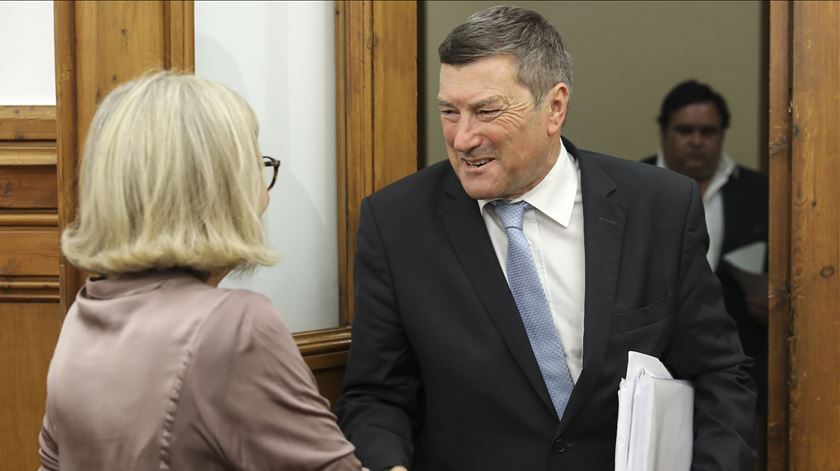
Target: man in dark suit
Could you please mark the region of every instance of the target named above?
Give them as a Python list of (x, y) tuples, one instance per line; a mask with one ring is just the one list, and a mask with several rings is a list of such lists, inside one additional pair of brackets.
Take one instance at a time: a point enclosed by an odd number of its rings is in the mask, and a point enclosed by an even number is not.
[[(754, 366), (751, 372), (757, 391), (757, 431), (763, 435), (767, 411), (768, 339), (767, 321), (768, 313), (766, 282), (762, 292), (752, 292), (738, 281), (739, 269), (723, 259), (734, 251), (758, 243), (766, 247), (768, 239), (768, 178), (763, 175), (737, 164), (723, 149), (725, 134), (730, 122), (730, 112), (723, 97), (707, 85), (690, 79), (675, 86), (664, 98), (658, 120), (660, 130), (661, 148), (657, 154), (646, 158), (644, 162), (677, 171), (694, 179), (701, 190), (710, 242), (707, 259), (721, 282), (726, 309), (736, 322), (745, 353), (754, 359)], [(764, 439), (758, 441), (759, 455), (759, 469), (763, 469)], [(752, 268), (759, 271), (767, 269), (765, 265)]]
[(513, 7), (494, 7), (475, 14), (451, 32), (439, 49), (442, 65), (438, 100), (449, 161), (431, 166), (366, 198), (361, 207), (356, 264), (356, 301), (353, 339), (342, 394), (336, 406), (340, 424), (357, 449), (357, 456), (372, 470), (613, 470), (619, 385), (631, 350), (659, 357), (675, 377), (693, 381), (695, 392), (693, 470), (747, 470), (752, 467), (751, 417), (754, 395), (734, 323), (724, 310), (719, 285), (705, 259), (707, 237), (698, 187), (691, 179), (651, 166), (581, 150), (559, 135), (568, 107), (571, 76), (569, 56), (557, 31), (537, 13)]

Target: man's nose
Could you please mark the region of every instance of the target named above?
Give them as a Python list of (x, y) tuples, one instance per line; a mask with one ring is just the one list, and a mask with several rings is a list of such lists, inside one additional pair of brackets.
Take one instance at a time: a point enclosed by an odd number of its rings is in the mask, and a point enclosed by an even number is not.
[(700, 129), (694, 129), (690, 135), (690, 144), (693, 146), (698, 147), (703, 145), (704, 137)]
[(474, 123), (471, 117), (465, 116), (458, 123), (453, 144), (453, 148), (457, 151), (467, 153), (471, 150), (479, 146), (481, 141), (480, 135), (476, 132)]

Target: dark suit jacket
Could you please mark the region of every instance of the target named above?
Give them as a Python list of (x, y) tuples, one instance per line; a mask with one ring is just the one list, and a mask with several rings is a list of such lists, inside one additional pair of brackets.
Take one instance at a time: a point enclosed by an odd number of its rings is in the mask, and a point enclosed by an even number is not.
[(496, 257), (476, 201), (466, 195), (448, 162), (437, 163), (368, 197), (362, 203), (356, 263), (355, 321), (342, 396), (336, 406), (340, 425), (357, 448), (357, 455), (372, 471), (404, 463), (410, 471), (483, 470), (613, 470), (618, 384), (626, 369), (628, 349), (660, 357), (675, 377), (693, 380), (696, 388), (694, 470), (752, 470), (753, 453), (750, 447), (754, 393), (734, 324), (724, 310), (719, 284), (705, 260), (707, 236), (697, 185), (689, 179), (651, 166), (579, 150), (566, 140), (566, 147), (578, 160), (581, 172), (585, 239), (585, 305), (583, 369), (562, 419), (556, 416), (506, 280)]
[[(732, 251), (758, 241), (768, 242), (768, 206), (769, 188), (767, 176), (738, 165), (721, 191), (724, 211), (724, 226), (721, 252), (722, 256)], [(745, 353), (754, 359), (754, 365), (751, 371), (757, 390), (757, 413), (763, 415), (767, 414), (768, 348), (768, 326), (757, 323), (749, 316), (744, 292), (726, 264), (719, 262), (716, 274), (721, 282), (726, 309), (736, 322)], [(656, 155), (643, 159), (645, 163), (656, 164)]]

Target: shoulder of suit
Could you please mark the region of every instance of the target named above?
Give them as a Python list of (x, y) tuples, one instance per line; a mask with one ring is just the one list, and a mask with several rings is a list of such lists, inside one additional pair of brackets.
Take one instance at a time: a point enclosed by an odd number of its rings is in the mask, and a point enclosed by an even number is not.
[(457, 179), (451, 165), (447, 159), (428, 166), (387, 185), (370, 195), (369, 199), (376, 201), (391, 199), (420, 198), (423, 195), (429, 195), (438, 194), (440, 189), (452, 179)]

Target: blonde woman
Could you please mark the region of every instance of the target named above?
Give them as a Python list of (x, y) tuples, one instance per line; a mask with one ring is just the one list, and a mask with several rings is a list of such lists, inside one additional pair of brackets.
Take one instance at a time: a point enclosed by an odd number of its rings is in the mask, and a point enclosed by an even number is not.
[(281, 317), (265, 297), (250, 291), (219, 289), (215, 285), (227, 272), (271, 264), (276, 257), (266, 243), (260, 218), (269, 201), (263, 171), (276, 178), (278, 162), (260, 155), (255, 114), (242, 98), (223, 86), (190, 76), (157, 73), (119, 86), (101, 103), (91, 125), (82, 159), (78, 217), (62, 236), (62, 251), (72, 264), (99, 275), (87, 281), (65, 319), (49, 371), (46, 414), (40, 438), (42, 470), (220, 470), (224, 469), (357, 470), (362, 468), (335, 422)]

